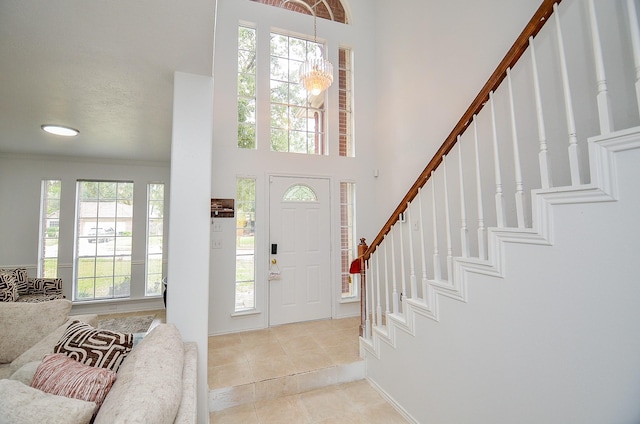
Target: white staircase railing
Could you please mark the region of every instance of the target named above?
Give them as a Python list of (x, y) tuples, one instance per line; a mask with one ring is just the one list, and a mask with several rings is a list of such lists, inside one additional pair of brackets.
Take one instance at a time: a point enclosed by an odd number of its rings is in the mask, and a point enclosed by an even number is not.
[(454, 260), (476, 264), (479, 272), (495, 275), (495, 263), (502, 259), (493, 257), (488, 244), (488, 230), (511, 229), (527, 234), (536, 233), (538, 224), (526, 197), (532, 190), (552, 192), (562, 187), (580, 188), (590, 185), (587, 138), (640, 125), (640, 34), (635, 0), (596, 2), (592, 0), (566, 0), (553, 6), (552, 23), (543, 27), (536, 35), (528, 38), (528, 51), (515, 65), (506, 70), (506, 81), (489, 93), (485, 106), (465, 124), (465, 131), (457, 136), (457, 147), (436, 158), (442, 165), (426, 174), (427, 182), (419, 187), (402, 212), (404, 218), (395, 222), (366, 256), (366, 330), (363, 340), (366, 349), (374, 337), (389, 338), (388, 327), (391, 319), (397, 326), (410, 325), (404, 318), (408, 305), (422, 315), (439, 320), (437, 296), (446, 296), (463, 301), (467, 301), (465, 284), (455, 271)]

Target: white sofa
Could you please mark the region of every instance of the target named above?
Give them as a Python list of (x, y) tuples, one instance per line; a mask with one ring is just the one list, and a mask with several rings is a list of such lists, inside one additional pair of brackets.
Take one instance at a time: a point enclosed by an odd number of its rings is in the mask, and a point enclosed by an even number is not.
[[(48, 394), (28, 386), (43, 356), (52, 353), (55, 345), (62, 336), (70, 322), (78, 319), (95, 326), (96, 315), (68, 317), (72, 302), (61, 299), (42, 303), (28, 303), (0, 302), (0, 424), (9, 423), (13, 424), (39, 422), (72, 424), (89, 422), (95, 412), (95, 403)], [(131, 350), (118, 369), (116, 378), (93, 421), (97, 424), (111, 423), (177, 423), (184, 424), (196, 422), (196, 403), (197, 349), (195, 343), (184, 343), (176, 327), (171, 324), (159, 324)], [(60, 414), (58, 422), (55, 414)]]

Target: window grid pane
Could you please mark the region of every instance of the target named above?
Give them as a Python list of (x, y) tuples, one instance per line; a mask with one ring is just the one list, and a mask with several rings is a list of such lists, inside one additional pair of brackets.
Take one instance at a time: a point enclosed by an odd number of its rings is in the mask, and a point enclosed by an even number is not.
[(39, 264), (38, 275), (47, 278), (57, 278), (59, 236), (60, 208), (61, 180), (42, 180), (42, 195), (41, 200)]
[(76, 244), (76, 264), (75, 269), (74, 300), (86, 300), (130, 297), (132, 249), (133, 182), (105, 181), (78, 181)]
[(298, 70), (305, 59), (320, 53), (325, 48), (321, 44), (298, 38), (272, 33), (271, 38), (270, 76), (271, 126), (271, 151), (322, 155), (327, 154), (325, 135), (325, 92), (315, 97), (307, 92), (298, 80)]
[(256, 140), (256, 29), (240, 26), (238, 32), (238, 115), (237, 142), (239, 148), (252, 149), (256, 149), (257, 145)]
[(255, 205), (256, 201), (255, 192), (256, 183), (254, 178), (237, 178), (237, 191), (236, 202), (237, 206), (236, 227), (236, 266), (235, 289), (235, 312), (255, 309)]
[(355, 204), (355, 183), (345, 182), (340, 182), (340, 197), (341, 247), (341, 292), (342, 298), (348, 298), (358, 296), (358, 288), (349, 272), (351, 263), (355, 257), (354, 253), (357, 249), (354, 238), (355, 214), (354, 206)]
[(145, 296), (156, 296), (162, 294), (163, 264), (163, 258), (164, 198), (164, 183), (150, 183), (147, 188), (147, 255), (146, 268), (145, 291)]
[(339, 51), (338, 91), (339, 101), (339, 156), (355, 157), (355, 149), (353, 137), (352, 108), (352, 53), (350, 49), (340, 48)]

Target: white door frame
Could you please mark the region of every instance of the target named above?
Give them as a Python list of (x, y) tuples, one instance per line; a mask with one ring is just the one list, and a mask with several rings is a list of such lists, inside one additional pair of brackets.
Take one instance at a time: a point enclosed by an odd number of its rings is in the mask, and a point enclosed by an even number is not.
[[(273, 173), (267, 173), (265, 178), (267, 189), (265, 203), (267, 229), (267, 233), (265, 238), (264, 249), (266, 260), (263, 262), (265, 267), (263, 275), (268, 275), (271, 263), (271, 256), (270, 252), (271, 246), (271, 209), (270, 204), (272, 192), (271, 187), (272, 178), (281, 178), (308, 179), (327, 180), (329, 187), (328, 205), (329, 233), (329, 242), (330, 246), (329, 259), (329, 271), (328, 269), (329, 281), (328, 286), (330, 301), (330, 318), (334, 318), (335, 311), (334, 274), (335, 259), (334, 244), (334, 233), (333, 186), (333, 178), (330, 176), (293, 174)], [(269, 282), (267, 279), (265, 294), (266, 322), (267, 327), (271, 326), (270, 319), (271, 309), (270, 289)]]

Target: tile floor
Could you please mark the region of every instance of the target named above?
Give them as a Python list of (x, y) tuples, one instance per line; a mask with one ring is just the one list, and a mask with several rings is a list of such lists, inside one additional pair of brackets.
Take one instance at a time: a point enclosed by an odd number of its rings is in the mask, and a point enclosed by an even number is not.
[(209, 356), (208, 380), (210, 389), (215, 389), (252, 383), (360, 361), (358, 335), (359, 317), (342, 319), (317, 321), (279, 326), (261, 330), (209, 337)]
[[(244, 424), (291, 423), (300, 424), (359, 423), (382, 424), (407, 423), (403, 418), (365, 379), (313, 389), (317, 383), (318, 376), (326, 378), (328, 374), (322, 371), (334, 370), (341, 371), (360, 361), (358, 335), (359, 317), (319, 321), (286, 325), (261, 330), (209, 337), (208, 358), (208, 371), (209, 387), (212, 392), (235, 386), (251, 388), (255, 401), (210, 413), (211, 423), (229, 424), (238, 423)], [(121, 316), (156, 314), (152, 327), (166, 320), (165, 310), (99, 315), (99, 320)], [(258, 393), (261, 388), (269, 393), (260, 400)], [(275, 384), (279, 390), (273, 390)]]
[(216, 412), (210, 413), (210, 422), (217, 424), (342, 424), (407, 424), (406, 420), (372, 388), (366, 380), (360, 380), (354, 382), (330, 386), (303, 393), (242, 405)]

